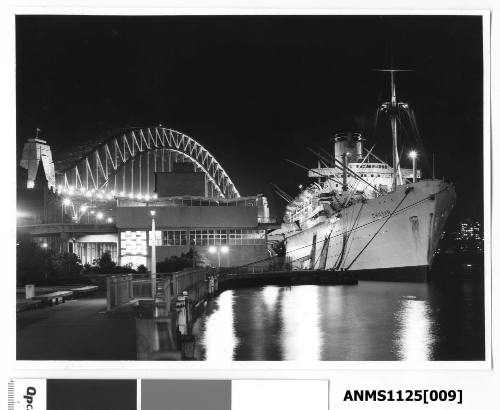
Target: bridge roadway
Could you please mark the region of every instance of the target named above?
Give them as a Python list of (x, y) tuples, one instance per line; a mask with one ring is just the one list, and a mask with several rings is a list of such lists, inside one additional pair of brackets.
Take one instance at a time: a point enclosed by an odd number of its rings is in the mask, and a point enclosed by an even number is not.
[(39, 224), (18, 226), (18, 231), (20, 232), (29, 234), (35, 236), (51, 236), (69, 234), (73, 234), (116, 233), (117, 231), (115, 224), (85, 224), (77, 223), (79, 224), (67, 223), (53, 223), (51, 224)]

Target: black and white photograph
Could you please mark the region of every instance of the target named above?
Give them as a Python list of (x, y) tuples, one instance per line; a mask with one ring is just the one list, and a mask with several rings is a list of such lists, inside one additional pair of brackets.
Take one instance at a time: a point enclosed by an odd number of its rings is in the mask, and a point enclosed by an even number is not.
[(16, 355), (18, 361), (94, 361), (317, 362), (488, 362), (486, 295), (490, 272), (490, 174), (489, 136), (485, 130), (485, 110), (490, 110), (485, 88), (485, 15), (479, 14), (285, 14), (139, 15), (18, 14), (15, 19), (16, 197)]

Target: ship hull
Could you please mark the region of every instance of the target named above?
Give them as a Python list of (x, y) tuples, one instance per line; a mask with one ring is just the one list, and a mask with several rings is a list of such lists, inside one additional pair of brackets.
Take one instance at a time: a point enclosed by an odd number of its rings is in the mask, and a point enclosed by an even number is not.
[(440, 180), (425, 180), (416, 183), (398, 186), (396, 191), (346, 207), (338, 213), (315, 225), (286, 235), (286, 251), (287, 260), (292, 269), (314, 269), (349, 270), (357, 273), (359, 279), (374, 280), (425, 281), (429, 279), (428, 273), (446, 221), (455, 203), (455, 191), (452, 185)]

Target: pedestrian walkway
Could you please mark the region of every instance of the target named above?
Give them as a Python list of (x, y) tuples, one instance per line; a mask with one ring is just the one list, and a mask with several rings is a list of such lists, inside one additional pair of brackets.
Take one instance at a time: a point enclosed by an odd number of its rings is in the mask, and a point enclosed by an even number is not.
[(106, 312), (106, 298), (99, 297), (68, 301), (61, 305), (17, 313), (17, 360), (136, 360), (136, 333), (135, 318), (132, 312), (122, 312), (113, 315)]

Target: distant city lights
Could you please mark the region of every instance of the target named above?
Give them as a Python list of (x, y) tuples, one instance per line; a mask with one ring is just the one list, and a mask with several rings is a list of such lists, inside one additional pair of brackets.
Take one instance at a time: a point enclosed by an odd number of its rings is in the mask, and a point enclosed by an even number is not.
[(482, 239), (481, 234), (481, 226), (479, 222), (463, 222), (461, 223), (460, 224), (460, 230), (458, 234), (458, 239), (466, 240), (469, 239), (473, 239), (478, 240)]
[(104, 215), (103, 214), (102, 212), (97, 212), (96, 217), (96, 218), (100, 220), (101, 219), (102, 219)]
[(444, 232), (442, 236), (443, 242), (442, 247), (450, 249), (454, 249), (459, 252), (476, 252), (483, 253), (484, 248), (483, 232), (481, 222), (466, 220), (458, 224), (456, 231)]

